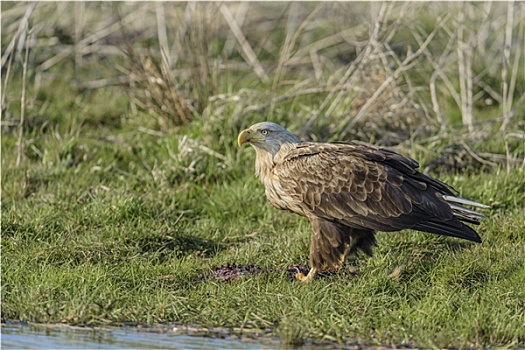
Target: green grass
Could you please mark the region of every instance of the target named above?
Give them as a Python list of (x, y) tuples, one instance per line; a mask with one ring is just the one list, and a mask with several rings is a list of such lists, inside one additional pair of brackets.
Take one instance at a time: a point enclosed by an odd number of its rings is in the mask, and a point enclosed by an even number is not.
[[(504, 344), (515, 345), (524, 343), (525, 273), (525, 221), (524, 217), (525, 185), (523, 169), (514, 169), (508, 175), (504, 169), (466, 175), (445, 175), (440, 177), (459, 189), (464, 196), (494, 206), (478, 230), (485, 241), (480, 245), (419, 233), (379, 234), (379, 246), (373, 258), (360, 257), (353, 262), (359, 271), (356, 277), (345, 271), (305, 286), (280, 274), (245, 277), (225, 284), (213, 279), (198, 280), (214, 267), (229, 263), (254, 264), (269, 268), (286, 269), (291, 263), (308, 263), (309, 229), (307, 220), (271, 208), (264, 197), (263, 189), (253, 174), (253, 152), (249, 149), (233, 150), (228, 169), (219, 167), (211, 155), (201, 160), (203, 178), (177, 168), (167, 152), (176, 144), (173, 135), (155, 137), (131, 131), (117, 131), (114, 135), (120, 142), (109, 145), (88, 135), (92, 128), (79, 126), (79, 131), (65, 135), (58, 141), (52, 133), (43, 134), (38, 142), (44, 155), (42, 159), (27, 159), (19, 169), (13, 166), (16, 153), (12, 134), (2, 138), (2, 319), (16, 319), (37, 322), (63, 322), (86, 325), (172, 322), (210, 326), (254, 328), (270, 328), (286, 342), (295, 343), (307, 340), (449, 347), (462, 347)], [(399, 278), (388, 277), (387, 270), (403, 265)]]
[[(254, 150), (235, 146), (238, 131), (256, 121), (269, 120), (280, 122), (297, 131), (326, 98), (327, 93), (301, 95), (257, 112), (245, 112), (243, 108), (268, 102), (270, 98), (290, 94), (290, 87), (308, 79), (303, 72), (286, 71), (281, 79), (296, 83), (276, 85), (276, 91), (269, 91), (271, 84), (261, 85), (253, 73), (225, 71), (216, 89), (221, 93), (241, 96), (239, 100), (226, 98), (212, 105), (189, 124), (162, 131), (148, 112), (133, 113), (128, 96), (120, 89), (111, 88), (80, 92), (71, 87), (70, 77), (85, 78), (112, 70), (96, 61), (75, 74), (72, 60), (66, 60), (37, 91), (30, 83), (27, 95), (33, 98), (24, 132), (24, 157), (20, 167), (16, 167), (18, 129), (2, 127), (1, 319), (94, 326), (136, 323), (173, 323), (248, 329), (269, 329), (287, 345), (299, 345), (309, 341), (445, 348), (524, 347), (525, 339), (525, 169), (520, 165), (457, 164), (456, 170), (431, 173), (455, 187), (462, 196), (492, 206), (478, 230), (484, 241), (480, 244), (411, 231), (378, 234), (378, 246), (373, 257), (351, 258), (339, 273), (304, 285), (279, 272), (249, 275), (227, 283), (207, 277), (215, 267), (230, 263), (251, 264), (282, 271), (292, 264), (308, 264), (310, 226), (306, 219), (274, 209), (267, 203), (261, 183), (254, 175)], [(448, 95), (442, 102), (450, 122), (445, 132), (413, 136), (402, 143), (399, 148), (425, 166), (464, 140), (474, 152), (505, 155), (505, 134), (498, 131), (500, 123), (480, 123), (473, 134), (455, 126), (461, 113)], [(9, 85), (7, 117), (19, 115), (20, 71), (17, 67)], [(327, 139), (337, 118), (322, 120), (308, 136)], [(523, 160), (525, 143), (517, 138), (507, 138), (510, 154)], [(506, 132), (522, 133), (525, 121), (522, 105)], [(477, 121), (492, 121), (499, 108), (475, 107)], [(396, 277), (388, 274), (396, 267), (401, 271)], [(273, 36), (282, 41), (282, 27)], [(406, 28), (402, 40), (411, 40)], [(414, 72), (414, 81), (426, 78)], [(519, 77), (517, 87), (525, 86), (525, 81)], [(438, 50), (442, 42), (437, 41), (432, 48)], [(379, 134), (372, 137), (383, 143)]]

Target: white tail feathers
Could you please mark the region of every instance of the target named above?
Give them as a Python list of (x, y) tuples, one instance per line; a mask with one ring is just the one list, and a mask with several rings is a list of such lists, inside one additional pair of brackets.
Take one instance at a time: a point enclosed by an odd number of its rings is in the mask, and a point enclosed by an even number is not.
[(471, 221), (478, 222), (478, 219), (482, 219), (486, 216), (476, 211), (465, 207), (462, 205), (467, 205), (479, 208), (491, 208), (489, 206), (469, 200), (459, 197), (444, 195), (443, 199), (448, 202), (456, 217), (467, 221)]
[(451, 196), (446, 195), (442, 197), (448, 202), (451, 202), (463, 204), (481, 208), (489, 208), (491, 207), (480, 203), (479, 203), (465, 199), (464, 198)]

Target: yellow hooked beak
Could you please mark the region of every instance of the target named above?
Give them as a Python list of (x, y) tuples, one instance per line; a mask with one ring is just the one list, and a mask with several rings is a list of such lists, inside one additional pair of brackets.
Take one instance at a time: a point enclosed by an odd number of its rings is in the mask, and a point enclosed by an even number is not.
[(241, 131), (239, 135), (238, 136), (238, 145), (241, 146), (246, 143), (249, 143), (259, 141), (264, 141), (265, 139), (259, 132), (251, 130), (252, 129), (246, 129), (242, 131)]

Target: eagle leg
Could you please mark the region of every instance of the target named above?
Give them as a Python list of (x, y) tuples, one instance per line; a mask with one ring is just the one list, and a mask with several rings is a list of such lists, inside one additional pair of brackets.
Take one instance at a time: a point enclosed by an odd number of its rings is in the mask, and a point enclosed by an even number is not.
[(335, 222), (311, 216), (309, 219), (312, 225), (312, 232), (310, 250), (310, 270), (307, 276), (299, 272), (295, 276), (299, 281), (308, 283), (313, 280), (319, 271), (338, 269), (344, 262), (349, 250), (352, 237), (346, 232), (348, 228)]
[(313, 267), (312, 267), (307, 275), (305, 276), (303, 273), (299, 272), (295, 274), (295, 278), (304, 283), (308, 283), (312, 281), (315, 277), (317, 273), (317, 268)]
[(312, 227), (312, 232), (310, 250), (310, 270), (307, 276), (299, 272), (295, 274), (295, 277), (302, 282), (309, 282), (313, 280), (319, 271), (332, 270), (338, 270), (344, 263), (347, 255), (356, 253), (359, 249), (368, 255), (372, 255), (372, 248), (376, 243), (374, 231), (370, 230), (352, 228), (337, 222), (310, 216)]

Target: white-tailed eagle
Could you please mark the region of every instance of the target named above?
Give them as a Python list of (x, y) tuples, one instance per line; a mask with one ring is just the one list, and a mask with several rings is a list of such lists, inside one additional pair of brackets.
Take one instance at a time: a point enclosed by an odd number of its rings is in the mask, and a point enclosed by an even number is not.
[(348, 254), (361, 250), (370, 256), (376, 242), (375, 231), (395, 231), (410, 229), (455, 237), (481, 243), (479, 235), (471, 228), (463, 223), (478, 224), (483, 215), (464, 206), (487, 208), (485, 205), (457, 197), (451, 187), (418, 171), (418, 162), (389, 150), (362, 143), (350, 142), (319, 143), (301, 141), (281, 126), (271, 122), (260, 122), (241, 132), (238, 137), (238, 145), (250, 143), (256, 151), (255, 171), (264, 185), (267, 198), (274, 207), (308, 217), (311, 223), (312, 229), (310, 252), (310, 271), (306, 277), (300, 273), (295, 276), (305, 282), (312, 280), (318, 271), (340, 267)]

